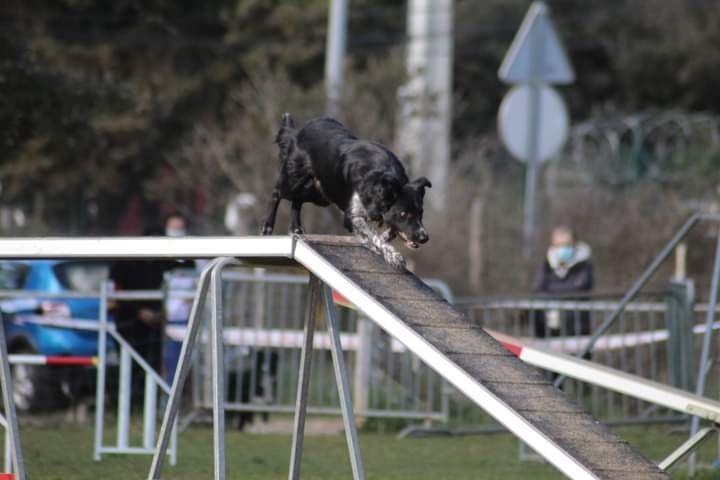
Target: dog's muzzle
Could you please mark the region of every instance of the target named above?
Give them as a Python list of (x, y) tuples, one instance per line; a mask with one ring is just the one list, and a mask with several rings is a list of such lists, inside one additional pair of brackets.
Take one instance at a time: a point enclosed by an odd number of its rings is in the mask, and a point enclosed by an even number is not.
[(416, 249), (420, 247), (420, 245), (425, 243), (430, 239), (427, 233), (424, 229), (419, 231), (411, 238), (402, 232), (398, 232), (404, 241), (406, 246), (411, 249)]

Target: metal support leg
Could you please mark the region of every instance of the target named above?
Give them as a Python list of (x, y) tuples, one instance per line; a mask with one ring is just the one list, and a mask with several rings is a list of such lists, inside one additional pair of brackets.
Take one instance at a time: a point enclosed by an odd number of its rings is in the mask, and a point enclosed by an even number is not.
[(693, 435), (684, 443), (657, 466), (662, 470), (666, 471), (690, 453), (696, 448), (712, 433), (718, 431), (716, 426), (712, 426), (701, 429)]
[(339, 322), (336, 307), (332, 299), (332, 293), (328, 285), (323, 285), (323, 302), (326, 322), (330, 338), (332, 358), (338, 390), (346, 437), (354, 480), (363, 480), (365, 476), (357, 434), (353, 407), (341, 343), (339, 331)]
[[(708, 309), (706, 315), (706, 328), (704, 334), (702, 347), (701, 360), (699, 367), (695, 394), (702, 396), (705, 394), (705, 386), (708, 373), (710, 369), (711, 361), (711, 344), (715, 311), (718, 301), (718, 290), (720, 290), (720, 227), (717, 233), (717, 240), (715, 253), (714, 264), (709, 294)], [(699, 417), (693, 417), (691, 421), (691, 439), (698, 432), (699, 424)], [(689, 461), (689, 472), (691, 476), (694, 475), (695, 465), (695, 455), (693, 454)]]
[(160, 480), (161, 472), (167, 451), (172, 429), (174, 429), (183, 387), (190, 369), (192, 350), (199, 332), (200, 318), (205, 302), (209, 284), (209, 275), (221, 259), (217, 258), (208, 263), (201, 273), (189, 318), (187, 332), (183, 342), (170, 394), (164, 415), (156, 448), (148, 476), (148, 480)]
[(0, 314), (0, 387), (2, 391), (2, 397), (5, 409), (6, 428), (9, 433), (9, 437), (13, 464), (16, 480), (25, 480), (26, 478), (20, 441), (19, 432), (12, 390), (12, 383), (9, 366), (7, 347), (4, 330), (4, 320)]
[(304, 329), (304, 340), (301, 352), (300, 367), (297, 390), (293, 435), (289, 474), (289, 480), (298, 480), (300, 476), (305, 421), (313, 350), (313, 342), (316, 317), (319, 309), (320, 281), (311, 274), (309, 287), (308, 314)]
[(5, 433), (4, 437), (5, 441), (4, 448), (4, 471), (8, 473), (13, 471), (12, 463), (13, 465), (12, 454), (12, 450), (10, 446), (11, 442), (10, 436), (11, 437), (9, 429), (7, 428), (7, 424), (4, 425)]
[(223, 335), (222, 279), (223, 268), (229, 264), (239, 262), (232, 258), (223, 258), (216, 264), (211, 273), (212, 299), (211, 334), (213, 401), (213, 422), (214, 462), (214, 480), (225, 480), (226, 475), (225, 448), (225, 417), (224, 412), (225, 390)]

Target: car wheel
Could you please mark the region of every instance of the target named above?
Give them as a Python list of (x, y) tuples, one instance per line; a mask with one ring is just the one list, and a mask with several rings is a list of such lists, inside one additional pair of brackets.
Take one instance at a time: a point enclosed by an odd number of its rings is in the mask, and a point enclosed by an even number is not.
[[(23, 413), (52, 408), (58, 406), (62, 400), (62, 394), (59, 381), (45, 365), (11, 364), (11, 371), (13, 386), (13, 397), (17, 411)], [(30, 354), (36, 354), (31, 348), (22, 348), (11, 353)]]

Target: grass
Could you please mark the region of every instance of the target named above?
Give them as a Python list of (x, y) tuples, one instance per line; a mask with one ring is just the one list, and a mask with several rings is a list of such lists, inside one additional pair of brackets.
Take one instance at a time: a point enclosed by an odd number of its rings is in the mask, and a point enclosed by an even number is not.
[[(444, 437), (397, 440), (394, 435), (363, 433), (360, 439), (368, 479), (456, 480), (481, 478), (494, 479), (527, 479), (538, 480), (562, 478), (552, 467), (536, 462), (521, 462), (517, 460), (518, 445), (516, 440), (508, 434), (466, 437)], [(92, 428), (63, 425), (58, 427), (23, 427), (21, 432), (27, 472), (29, 480), (112, 480), (145, 479), (151, 457), (108, 455), (100, 462), (92, 462)], [(227, 465), (228, 479), (286, 479), (291, 439), (289, 435), (251, 435), (231, 431), (227, 433)], [(340, 435), (306, 437), (302, 473), (302, 479), (322, 479), (351, 478), (344, 437)], [(212, 433), (209, 428), (195, 427), (179, 435), (179, 465), (165, 467), (164, 478), (176, 480), (194, 480), (212, 478)], [(653, 459), (661, 459), (684, 440), (684, 434), (670, 435), (670, 427), (655, 426), (651, 427), (629, 427), (618, 429), (618, 433)], [(713, 458), (713, 451), (717, 452), (717, 442), (707, 441), (702, 458), (707, 461)], [(704, 471), (697, 479), (719, 478), (718, 471)], [(673, 478), (684, 479), (686, 468), (680, 466), (673, 474)]]

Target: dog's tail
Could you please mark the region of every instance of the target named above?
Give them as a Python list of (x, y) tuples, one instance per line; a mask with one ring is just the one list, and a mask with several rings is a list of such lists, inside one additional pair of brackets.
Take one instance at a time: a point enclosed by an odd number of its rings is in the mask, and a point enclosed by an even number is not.
[(276, 135), (275, 142), (279, 147), (279, 156), (281, 163), (285, 160), (294, 146), (296, 129), (290, 113), (285, 113), (282, 115), (281, 126)]

